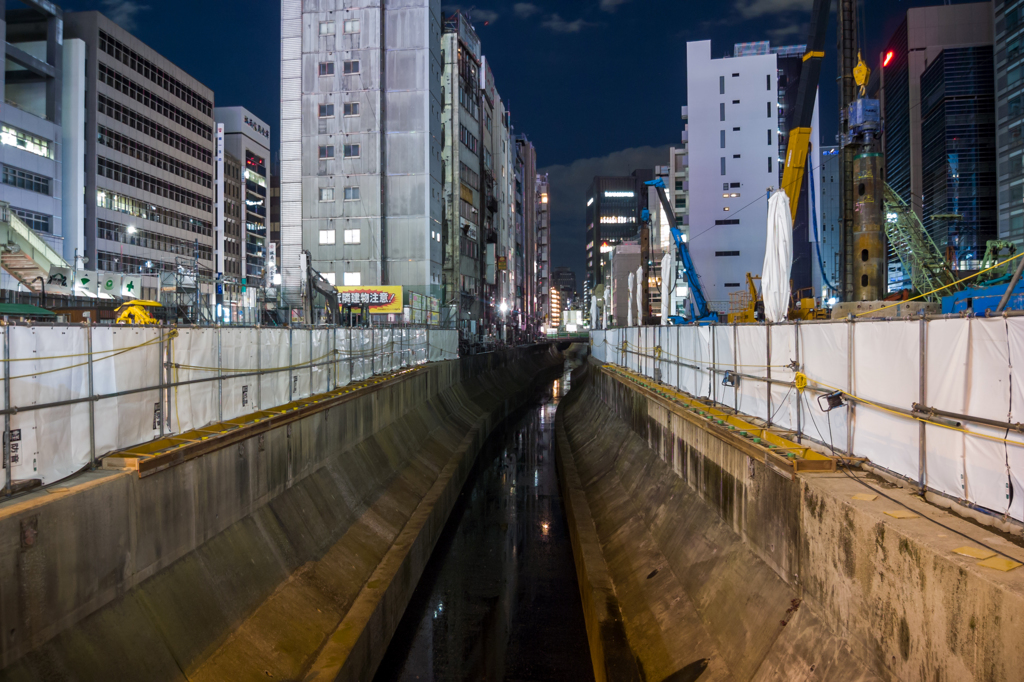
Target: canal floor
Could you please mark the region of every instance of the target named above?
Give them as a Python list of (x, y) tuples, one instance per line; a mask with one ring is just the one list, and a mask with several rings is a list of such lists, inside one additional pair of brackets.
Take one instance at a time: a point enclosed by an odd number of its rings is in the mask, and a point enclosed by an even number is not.
[(567, 523), (558, 486), (553, 447), (553, 428), (557, 402), (568, 389), (569, 370), (552, 383), (518, 419), (514, 418), (487, 442), (423, 574), (375, 678), (375, 682), (502, 680), (521, 682), (581, 682), (594, 680)]

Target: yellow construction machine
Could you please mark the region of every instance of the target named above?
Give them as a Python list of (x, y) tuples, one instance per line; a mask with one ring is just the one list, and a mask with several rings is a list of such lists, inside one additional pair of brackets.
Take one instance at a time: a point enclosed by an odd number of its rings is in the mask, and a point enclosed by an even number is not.
[[(762, 295), (754, 281), (762, 278), (747, 272), (747, 291), (730, 294), (730, 310), (728, 314), (728, 320), (729, 324), (742, 323), (764, 322), (764, 308)], [(818, 307), (813, 288), (805, 288), (792, 292), (788, 316), (788, 320), (803, 320), (828, 319), (830, 312), (826, 307)]]
[(149, 300), (132, 300), (124, 303), (118, 307), (115, 311), (117, 313), (116, 324), (129, 324), (146, 325), (157, 324), (158, 320), (150, 313), (149, 308), (158, 308), (162, 307), (160, 303)]

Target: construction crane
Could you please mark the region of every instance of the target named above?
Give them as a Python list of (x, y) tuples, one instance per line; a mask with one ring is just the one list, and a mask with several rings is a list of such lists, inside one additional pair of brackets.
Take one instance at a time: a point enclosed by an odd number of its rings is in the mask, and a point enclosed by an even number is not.
[[(885, 189), (885, 231), (890, 245), (892, 245), (903, 267), (905, 274), (909, 272), (912, 288), (919, 293), (932, 292), (937, 289), (944, 289), (955, 282), (956, 278), (935, 243), (927, 233), (916, 213), (887, 183)], [(939, 302), (939, 294), (931, 293), (926, 296), (926, 300)], [(947, 295), (954, 292), (946, 291)]]
[[(645, 181), (645, 185), (654, 187), (657, 191), (663, 209), (668, 217), (672, 237), (675, 244), (678, 262), (682, 264), (689, 285), (690, 297), (690, 321), (678, 316), (670, 316), (669, 321), (673, 324), (684, 324), (688, 322), (705, 323), (718, 321), (718, 314), (710, 309), (707, 298), (692, 259), (683, 234), (675, 225), (675, 219), (674, 212), (667, 197), (665, 184), (661, 178), (650, 181)], [(644, 209), (641, 216), (642, 222), (649, 225), (651, 221), (651, 213), (648, 209)]]

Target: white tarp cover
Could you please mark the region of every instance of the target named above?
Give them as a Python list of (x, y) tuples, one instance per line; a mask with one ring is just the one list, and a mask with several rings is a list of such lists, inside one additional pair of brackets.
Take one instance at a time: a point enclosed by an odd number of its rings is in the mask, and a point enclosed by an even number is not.
[[(767, 376), (767, 328), (762, 325), (736, 325), (737, 348), (736, 354), (739, 371), (746, 375), (763, 378)], [(754, 379), (740, 378), (737, 394), (737, 409), (741, 412), (767, 420), (768, 416), (767, 383)]]
[(774, 382), (785, 382), (792, 384), (795, 380), (795, 371), (787, 366), (796, 359), (796, 325), (770, 325), (771, 378), (773, 382), (771, 386), (771, 407), (772, 413), (771, 424), (790, 429), (797, 429), (797, 416), (798, 393), (794, 387), (782, 385)]
[(672, 253), (666, 253), (662, 259), (661, 272), (661, 325), (669, 325), (671, 293), (674, 287), (675, 273), (675, 268)]
[[(126, 391), (160, 386), (159, 330), (152, 327), (127, 327), (99, 326), (92, 329), (94, 361), (94, 395), (107, 395)], [(159, 408), (159, 389), (148, 390), (100, 400), (95, 403), (96, 443), (97, 457), (114, 449), (123, 448), (158, 437), (160, 433)]]
[(644, 281), (642, 265), (637, 268), (635, 277), (636, 287), (636, 292), (635, 299), (637, 312), (636, 315), (637, 324), (643, 324), (645, 311), (643, 309), (643, 295), (644, 287), (648, 284)]
[(334, 338), (336, 352), (335, 373), (335, 381), (336, 387), (342, 387), (348, 385), (352, 379), (351, 350), (350, 344), (351, 330), (347, 329), (337, 329)]
[[(222, 327), (219, 331), (221, 338), (221, 357), (223, 370), (222, 410), (224, 420), (228, 420), (258, 411), (257, 398), (256, 376), (237, 376), (256, 372), (258, 346), (256, 340), (258, 330), (254, 328)], [(216, 415), (212, 415), (211, 421), (216, 420)]]
[(628, 295), (627, 310), (627, 327), (632, 327), (634, 318), (633, 313), (634, 287), (635, 273), (629, 272), (627, 279), (627, 291)]
[(312, 333), (312, 358), (314, 366), (311, 371), (311, 394), (325, 393), (333, 388), (329, 385), (332, 355), (331, 351), (332, 343), (331, 336), (333, 330), (325, 328), (313, 328)]
[(270, 372), (260, 377), (260, 409), (267, 409), (289, 403), (289, 374), (288, 370), (290, 350), (289, 345), (289, 330), (281, 328), (264, 328), (259, 330), (260, 340), (261, 368), (263, 372)]
[(787, 318), (790, 301), (790, 274), (792, 263), (792, 224), (789, 199), (783, 191), (777, 190), (769, 199), (765, 256), (762, 271), (762, 290), (766, 319), (771, 323), (784, 322)]
[[(845, 391), (849, 391), (848, 338), (849, 326), (844, 322), (800, 325), (800, 362), (804, 372), (808, 377)], [(841, 407), (826, 413), (821, 410), (818, 399), (824, 393), (806, 389), (801, 399), (802, 432), (819, 443), (832, 444), (837, 450), (848, 451), (847, 436), (848, 407)]]
[(172, 381), (177, 382), (197, 381), (171, 389), (171, 412), (170, 427), (176, 434), (206, 425), (216, 420), (217, 412), (217, 380), (208, 380), (218, 376), (217, 344), (217, 328), (180, 328), (177, 337), (171, 340), (171, 364), (182, 366), (172, 371)]
[[(925, 404), (940, 410), (961, 414), (965, 413), (966, 389), (969, 367), (969, 346), (970, 322), (965, 319), (932, 320), (927, 326), (926, 363), (927, 368)], [(965, 499), (964, 462), (965, 434), (937, 426), (925, 425), (925, 438), (927, 462), (926, 482), (929, 487), (961, 500)]]

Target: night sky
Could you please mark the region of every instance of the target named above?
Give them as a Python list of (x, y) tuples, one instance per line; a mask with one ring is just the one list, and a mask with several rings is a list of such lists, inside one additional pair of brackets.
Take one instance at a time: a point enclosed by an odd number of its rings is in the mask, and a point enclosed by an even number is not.
[[(680, 139), (680, 106), (686, 104), (686, 41), (711, 39), (714, 58), (731, 52), (733, 43), (768, 39), (774, 46), (805, 43), (811, 0), (730, 0), (713, 2), (682, 0), (481, 0), (477, 3), (445, 3), (445, 11), (469, 10), (495, 76), (497, 89), (511, 111), (516, 133), (526, 133), (537, 147), (540, 171), (550, 173), (554, 265), (571, 265), (581, 283), (584, 270), (584, 193), (594, 175), (628, 174), (633, 168), (668, 164), (667, 148)], [(170, 3), (141, 0), (93, 0), (62, 4), (65, 12), (98, 9), (215, 91), (217, 106), (244, 105), (273, 127), (276, 148), (279, 111), (279, 4), (270, 0), (180, 0)], [(942, 4), (934, 1), (861, 0), (858, 5), (862, 49), (871, 66), (909, 7)], [(821, 78), (821, 139), (834, 144), (837, 123), (834, 11)]]

